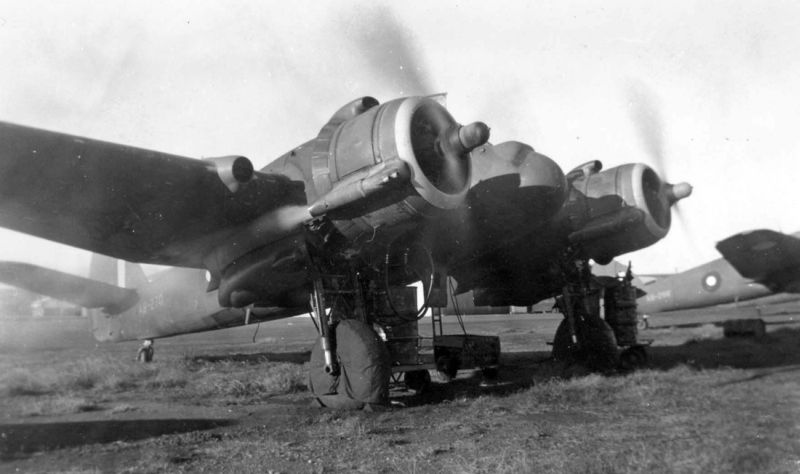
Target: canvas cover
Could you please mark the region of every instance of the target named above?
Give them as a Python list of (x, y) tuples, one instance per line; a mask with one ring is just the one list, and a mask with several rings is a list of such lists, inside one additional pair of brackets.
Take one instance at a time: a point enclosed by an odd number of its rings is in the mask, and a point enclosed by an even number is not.
[(323, 405), (331, 408), (358, 409), (371, 405), (388, 405), (389, 383), (391, 372), (388, 353), (385, 344), (371, 328), (363, 322), (355, 320), (343, 320), (335, 326), (335, 349), (341, 372), (337, 377), (324, 373), (324, 355), (319, 342), (312, 348), (309, 375), (309, 387)]

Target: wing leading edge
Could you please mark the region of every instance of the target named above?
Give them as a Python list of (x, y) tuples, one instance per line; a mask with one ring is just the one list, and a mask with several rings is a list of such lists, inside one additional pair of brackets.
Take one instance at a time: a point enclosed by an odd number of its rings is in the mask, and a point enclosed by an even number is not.
[(303, 184), (282, 175), (259, 173), (233, 193), (221, 180), (212, 163), (200, 160), (0, 122), (0, 226), (129, 261), (201, 268), (204, 256), (217, 247), (224, 246), (238, 227), (283, 206), (306, 204)]

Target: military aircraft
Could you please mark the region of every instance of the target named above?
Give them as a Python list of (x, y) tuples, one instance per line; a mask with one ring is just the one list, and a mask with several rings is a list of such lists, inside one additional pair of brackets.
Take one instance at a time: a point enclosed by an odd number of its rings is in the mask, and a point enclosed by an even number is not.
[[(388, 365), (385, 349), (370, 325), (377, 322), (389, 325), (415, 318), (394, 306), (401, 287), (422, 280), (425, 291), (423, 306), (444, 306), (438, 301), (447, 275), (458, 281), (457, 292), (474, 291), (477, 304), (526, 306), (559, 294), (567, 300), (566, 320), (570, 346), (617, 355), (613, 335), (589, 304), (591, 280), (587, 261), (609, 262), (614, 256), (649, 246), (664, 237), (670, 228), (670, 206), (691, 193), (689, 184), (669, 184), (644, 163), (631, 163), (604, 170), (600, 161), (591, 161), (565, 174), (555, 162), (522, 142), (489, 143), (489, 127), (480, 121), (461, 126), (440, 102), (418, 95), (381, 103), (366, 96), (343, 105), (310, 141), (296, 147), (257, 172), (244, 156), (195, 159), (8, 123), (0, 123), (0, 226), (127, 261), (199, 269), (185, 279), (207, 292), (203, 305), (214, 297), (219, 310), (199, 310), (191, 300), (154, 316), (145, 309), (158, 306), (158, 296), (108, 289), (118, 309), (138, 307), (137, 312), (107, 311), (109, 339), (146, 339), (246, 323), (245, 315), (286, 316), (314, 311), (321, 339), (312, 356), (312, 391), (319, 396), (333, 394), (362, 403), (385, 402)], [(362, 384), (340, 382), (347, 374), (360, 373)], [(208, 282), (196, 277), (207, 272)]]
[(665, 312), (699, 308), (762, 298), (780, 293), (800, 293), (800, 233), (786, 234), (770, 230), (762, 229), (735, 234), (719, 242), (716, 247), (723, 257), (679, 273), (659, 278), (641, 287), (647, 294), (637, 299), (638, 311), (644, 315)]
[(188, 268), (170, 268), (155, 273), (148, 278), (141, 265), (94, 254), (91, 259), (88, 278), (21, 262), (0, 261), (0, 281), (33, 292), (71, 303), (87, 309), (92, 321), (92, 332), (96, 340), (103, 342), (115, 342), (145, 338), (149, 340), (168, 336), (229, 327), (277, 319), (296, 314), (283, 308), (258, 307), (238, 308), (224, 308), (219, 305), (215, 292), (208, 292), (205, 287), (208, 283), (206, 271)]

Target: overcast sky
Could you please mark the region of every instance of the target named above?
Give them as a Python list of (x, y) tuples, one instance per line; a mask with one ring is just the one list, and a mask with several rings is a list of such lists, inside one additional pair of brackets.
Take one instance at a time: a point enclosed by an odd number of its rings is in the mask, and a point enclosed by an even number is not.
[[(790, 232), (800, 229), (798, 214), (800, 91), (800, 5), (796, 2), (643, 2), (639, 1), (571, 2), (323, 2), (291, 1), (160, 2), (78, 1), (48, 2), (0, 0), (0, 120), (23, 124), (194, 157), (245, 154), (259, 167), (314, 135), (336, 108), (355, 97), (371, 94), (383, 102), (401, 95), (448, 92), (448, 107), (459, 122), (484, 121), (492, 127), (492, 141), (520, 140), (557, 161), (565, 171), (594, 158), (609, 167), (634, 160), (653, 164), (652, 152), (664, 154), (667, 179), (692, 182), (695, 195), (681, 203), (683, 220), (676, 223), (666, 239), (629, 257), (640, 272), (680, 271), (718, 256), (713, 243), (731, 234), (748, 229), (768, 228)], [(0, 259), (27, 260), (65, 270), (86, 265), (89, 254), (4, 231), (0, 232)], [(380, 19), (389, 14), (401, 28), (389, 31), (393, 24)]]

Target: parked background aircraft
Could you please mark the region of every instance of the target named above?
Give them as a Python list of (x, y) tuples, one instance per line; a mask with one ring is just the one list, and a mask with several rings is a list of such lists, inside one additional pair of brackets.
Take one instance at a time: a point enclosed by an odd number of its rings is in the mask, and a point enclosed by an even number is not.
[[(723, 257), (679, 273), (658, 278), (641, 287), (647, 294), (637, 300), (639, 314), (649, 314), (706, 307), (724, 304), (741, 302), (769, 297), (771, 302), (783, 302), (797, 298), (791, 293), (800, 293), (800, 233), (788, 234), (763, 229), (736, 234), (721, 241), (715, 246)], [(781, 297), (775, 294), (790, 293)]]

